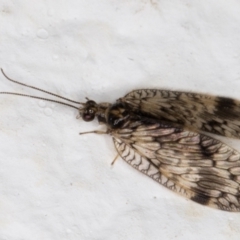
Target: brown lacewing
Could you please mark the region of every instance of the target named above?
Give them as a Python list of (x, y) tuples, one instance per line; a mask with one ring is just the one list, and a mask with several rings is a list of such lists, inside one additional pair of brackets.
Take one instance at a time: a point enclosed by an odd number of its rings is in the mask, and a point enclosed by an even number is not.
[[(240, 153), (218, 140), (205, 134), (211, 133), (234, 138), (240, 138), (240, 101), (228, 98), (193, 93), (170, 91), (154, 89), (144, 89), (134, 90), (119, 99), (114, 103), (98, 103), (89, 99), (84, 103), (75, 101), (41, 89), (11, 79), (1, 70), (3, 75), (10, 81), (51, 95), (72, 103), (18, 93), (8, 92), (0, 92), (0, 94), (8, 94), (34, 98), (57, 103), (77, 109), (81, 118), (85, 121), (91, 121), (97, 118), (98, 122), (105, 124), (107, 128), (106, 132), (94, 131), (85, 133), (106, 133), (112, 136), (118, 155), (129, 164), (139, 171), (150, 177), (159, 183), (172, 190), (198, 203), (226, 211), (240, 211)], [(72, 104), (79, 104), (79, 108)]]

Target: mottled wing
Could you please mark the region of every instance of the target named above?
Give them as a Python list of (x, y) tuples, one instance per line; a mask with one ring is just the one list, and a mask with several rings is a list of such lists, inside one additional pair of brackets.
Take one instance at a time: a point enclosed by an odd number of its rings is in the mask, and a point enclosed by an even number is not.
[(234, 100), (233, 99), (200, 94), (181, 92), (150, 89), (142, 89), (140, 90), (135, 90), (129, 93), (123, 98), (119, 99), (119, 101), (124, 102), (130, 109), (136, 113), (156, 118), (162, 120), (170, 121), (176, 124), (176, 126), (182, 126), (186, 127), (190, 130), (200, 130), (210, 132), (229, 137), (240, 138), (240, 101)]
[(240, 154), (228, 146), (219, 141), (207, 136), (166, 125), (162, 125), (158, 123), (149, 125), (149, 124), (133, 123), (121, 130), (117, 130), (112, 133), (114, 142), (119, 155), (128, 163), (138, 170), (170, 189), (181, 194), (192, 200), (201, 204), (228, 211), (240, 211), (240, 194), (239, 190), (240, 184)]

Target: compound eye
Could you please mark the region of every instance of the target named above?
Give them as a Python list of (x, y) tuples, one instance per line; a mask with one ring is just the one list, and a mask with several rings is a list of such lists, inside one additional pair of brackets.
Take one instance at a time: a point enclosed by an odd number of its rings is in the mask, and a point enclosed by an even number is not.
[(92, 109), (86, 109), (84, 112), (82, 117), (84, 121), (88, 122), (93, 120), (95, 117), (95, 111)]

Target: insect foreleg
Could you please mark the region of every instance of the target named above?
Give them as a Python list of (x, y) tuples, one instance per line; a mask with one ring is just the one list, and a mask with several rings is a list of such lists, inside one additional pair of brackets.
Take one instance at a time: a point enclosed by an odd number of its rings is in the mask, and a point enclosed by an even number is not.
[(95, 130), (95, 131), (81, 132), (78, 134), (80, 135), (93, 133), (96, 134), (108, 134), (109, 133), (107, 129), (107, 131), (103, 131)]

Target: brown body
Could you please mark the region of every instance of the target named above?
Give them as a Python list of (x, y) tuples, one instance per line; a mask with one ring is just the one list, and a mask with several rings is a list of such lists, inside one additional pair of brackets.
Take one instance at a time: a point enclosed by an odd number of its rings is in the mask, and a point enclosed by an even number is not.
[(96, 117), (99, 122), (107, 125), (107, 132), (112, 136), (116, 148), (120, 156), (128, 163), (138, 170), (170, 189), (192, 200), (201, 204), (228, 211), (240, 211), (240, 154), (232, 148), (217, 140), (200, 132), (205, 131), (231, 137), (239, 137), (239, 122), (237, 118), (240, 114), (236, 110), (240, 105), (238, 101), (229, 99), (196, 94), (156, 90), (137, 90), (128, 94), (123, 98), (119, 99), (115, 104), (97, 104), (93, 101), (88, 101), (80, 111), (83, 120), (87, 121), (92, 120)]
[(81, 104), (80, 108), (66, 102), (19, 93), (5, 92), (0, 93), (34, 98), (57, 103), (80, 110), (80, 115), (84, 121), (91, 121), (97, 118), (99, 123), (107, 125), (107, 133), (111, 135), (119, 155), (128, 163), (138, 170), (170, 189), (196, 202), (222, 210), (240, 212), (240, 153), (216, 139), (206, 135), (208, 132), (230, 137), (240, 138), (240, 102), (234, 99), (191, 93), (149, 89), (134, 90), (118, 100), (114, 104), (106, 103), (98, 104), (90, 99), (85, 103), (78, 102), (32, 86), (11, 79), (1, 70), (4, 76), (10, 81), (54, 96), (75, 104)]

